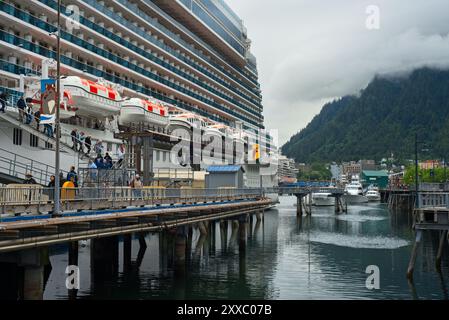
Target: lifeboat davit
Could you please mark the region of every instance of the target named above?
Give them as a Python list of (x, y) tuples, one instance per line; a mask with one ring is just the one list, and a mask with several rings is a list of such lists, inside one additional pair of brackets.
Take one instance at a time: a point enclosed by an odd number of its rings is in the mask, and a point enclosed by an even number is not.
[(75, 76), (70, 76), (65, 78), (61, 79), (65, 91), (70, 96), (74, 106), (77, 108), (76, 113), (77, 115), (90, 117), (101, 118), (109, 117), (115, 115), (119, 115), (120, 111), (121, 97), (118, 91), (114, 89), (98, 83)]
[(127, 125), (145, 122), (146, 123), (162, 125), (164, 126), (168, 124), (168, 113), (166, 108), (162, 104), (155, 101), (151, 101), (137, 98), (132, 98), (122, 102), (121, 107), (119, 121), (120, 125)]

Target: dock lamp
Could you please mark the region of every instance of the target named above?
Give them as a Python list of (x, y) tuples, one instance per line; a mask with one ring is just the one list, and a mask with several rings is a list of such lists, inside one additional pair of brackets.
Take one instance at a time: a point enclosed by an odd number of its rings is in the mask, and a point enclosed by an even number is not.
[(60, 61), (61, 55), (61, 0), (58, 0), (57, 7), (57, 32), (56, 36), (57, 40), (57, 52), (56, 56), (57, 66), (56, 102), (55, 119), (55, 141), (56, 139), (55, 148), (55, 181), (54, 204), (54, 209), (52, 215), (54, 217), (61, 216), (60, 188), (60, 131), (60, 108), (61, 86), (61, 65)]

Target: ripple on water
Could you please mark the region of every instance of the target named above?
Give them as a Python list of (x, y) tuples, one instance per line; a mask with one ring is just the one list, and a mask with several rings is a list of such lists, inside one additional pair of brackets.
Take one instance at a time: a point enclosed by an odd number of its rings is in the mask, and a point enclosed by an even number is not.
[(342, 221), (353, 222), (359, 222), (378, 221), (387, 220), (387, 218), (386, 216), (382, 216), (362, 215), (354, 215), (348, 214), (350, 215), (343, 215), (337, 216), (337, 219)]
[(353, 248), (372, 249), (396, 249), (407, 246), (411, 243), (405, 239), (381, 236), (370, 237), (368, 236), (355, 236), (335, 233), (319, 232), (314, 232), (308, 236), (305, 234), (301, 234), (302, 239), (305, 241), (309, 240), (310, 242), (317, 243), (328, 244), (343, 247)]

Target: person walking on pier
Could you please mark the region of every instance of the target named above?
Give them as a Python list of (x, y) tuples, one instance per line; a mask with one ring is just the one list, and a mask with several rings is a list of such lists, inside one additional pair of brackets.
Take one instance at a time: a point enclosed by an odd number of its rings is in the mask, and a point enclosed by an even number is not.
[(49, 194), (49, 200), (52, 201), (54, 200), (55, 188), (55, 177), (53, 174), (50, 178), (50, 180), (47, 186)]
[(76, 167), (72, 166), (70, 171), (67, 175), (67, 181), (72, 181), (77, 189), (78, 186), (78, 176), (75, 170), (75, 168)]
[(136, 174), (135, 178), (131, 181), (130, 186), (133, 191), (133, 194), (135, 198), (141, 198), (142, 196), (143, 183), (142, 182), (139, 174)]
[(99, 153), (95, 159), (95, 164), (98, 169), (104, 169), (104, 160), (103, 158)]
[(23, 182), (23, 184), (32, 185), (36, 185), (37, 183), (35, 179), (33, 177), (31, 173), (27, 173), (26, 175), (26, 179)]
[(105, 157), (104, 158), (104, 162), (105, 168), (110, 169), (112, 169), (113, 165), (113, 160), (111, 156), (110, 157), (109, 153), (106, 153)]

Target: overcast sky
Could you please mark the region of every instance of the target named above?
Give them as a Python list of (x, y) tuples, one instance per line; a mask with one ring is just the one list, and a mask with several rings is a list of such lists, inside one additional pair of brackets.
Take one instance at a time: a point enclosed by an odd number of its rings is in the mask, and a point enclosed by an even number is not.
[[(283, 144), (295, 133), (306, 126), (320, 110), (324, 103), (344, 95), (356, 93), (367, 85), (376, 74), (395, 73), (409, 70), (426, 65), (444, 68), (449, 67), (449, 0), (260, 0), (225, 0), (244, 21), (247, 28), (249, 37), (252, 41), (252, 51), (258, 59), (258, 66), (263, 96), (267, 129), (279, 129), (279, 141)], [(367, 28), (367, 19), (373, 25), (372, 15), (367, 13), (367, 8), (373, 5), (379, 8), (380, 28), (372, 30)]]

